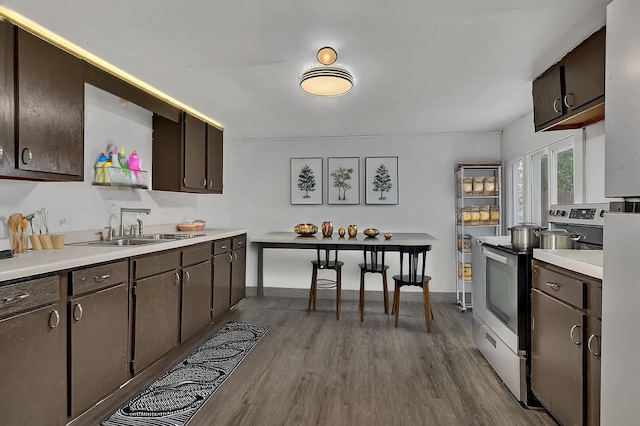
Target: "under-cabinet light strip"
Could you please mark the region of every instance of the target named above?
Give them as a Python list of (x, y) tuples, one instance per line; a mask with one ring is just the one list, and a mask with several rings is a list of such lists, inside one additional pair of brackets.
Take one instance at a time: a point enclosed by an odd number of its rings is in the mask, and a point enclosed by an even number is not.
[(0, 21), (4, 18), (23, 29), (44, 40), (92, 64), (109, 73), (114, 75), (140, 89), (198, 118), (211, 124), (220, 130), (225, 130), (221, 124), (191, 108), (144, 82), (98, 57), (38, 24), (14, 11), (0, 5)]

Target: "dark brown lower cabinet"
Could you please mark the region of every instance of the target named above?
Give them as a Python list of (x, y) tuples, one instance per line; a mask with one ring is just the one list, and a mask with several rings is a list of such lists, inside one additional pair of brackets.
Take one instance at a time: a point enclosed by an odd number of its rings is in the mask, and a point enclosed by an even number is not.
[[(233, 257), (230, 251), (223, 252), (216, 254), (214, 248), (213, 265), (213, 316), (216, 317), (230, 308), (231, 272), (231, 264)], [(225, 240), (228, 247), (230, 243), (229, 240)], [(214, 245), (218, 246), (219, 242)]]
[(197, 332), (211, 323), (212, 307), (211, 309), (212, 291), (211, 281), (212, 283), (211, 261), (208, 260), (199, 264), (183, 268), (182, 293), (182, 312), (181, 335), (181, 342), (185, 341)]
[[(246, 250), (243, 244), (242, 248), (235, 249), (232, 253), (233, 260), (231, 266), (231, 304), (232, 306), (236, 304), (246, 296)], [(233, 243), (236, 244), (235, 238)]]
[[(46, 305), (36, 308), (29, 306), (31, 299), (38, 305), (42, 305), (41, 301), (33, 300), (42, 297), (40, 286), (29, 288), (29, 282), (23, 283), (28, 287), (15, 286), (15, 291), (0, 286), (0, 317), (10, 314), (0, 321), (0, 420), (0, 424), (13, 425), (57, 425), (66, 423), (66, 333), (64, 308), (59, 299), (59, 281), (58, 276), (34, 281), (48, 281), (44, 283), (56, 289), (51, 291), (51, 300), (45, 301)], [(6, 312), (12, 306), (24, 304), (24, 308), (17, 312)]]
[(69, 304), (70, 328), (70, 362), (71, 416), (75, 417), (126, 382), (129, 378), (129, 363), (127, 345), (129, 335), (128, 330), (129, 323), (128, 308), (129, 293), (127, 283), (120, 283), (119, 285), (73, 299)]
[(532, 340), (531, 381), (532, 391), (544, 406), (564, 425), (583, 425), (583, 353), (585, 316), (584, 312), (551, 297), (533, 288), (531, 297), (532, 303)]
[(180, 339), (180, 319), (181, 297), (180, 274), (176, 269), (157, 275), (135, 281), (134, 286), (134, 347), (133, 351), (134, 359), (133, 370), (134, 374), (142, 370), (177, 345)]

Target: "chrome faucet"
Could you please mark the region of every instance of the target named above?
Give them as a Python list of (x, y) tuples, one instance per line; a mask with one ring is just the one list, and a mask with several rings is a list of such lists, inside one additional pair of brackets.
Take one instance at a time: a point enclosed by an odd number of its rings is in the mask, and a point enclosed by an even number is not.
[[(145, 208), (120, 208), (120, 226), (119, 228), (120, 236), (124, 236), (123, 213), (141, 213), (150, 214), (152, 210)], [(143, 226), (142, 221), (138, 218), (137, 220), (139, 224), (139, 235), (143, 235)]]

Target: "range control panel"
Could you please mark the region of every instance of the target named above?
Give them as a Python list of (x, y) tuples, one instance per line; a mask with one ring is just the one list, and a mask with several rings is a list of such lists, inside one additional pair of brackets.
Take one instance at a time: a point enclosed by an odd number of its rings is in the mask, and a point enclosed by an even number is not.
[(548, 222), (553, 223), (584, 224), (600, 226), (603, 226), (604, 222), (604, 215), (608, 212), (609, 204), (584, 204), (580, 205), (552, 205), (548, 213)]

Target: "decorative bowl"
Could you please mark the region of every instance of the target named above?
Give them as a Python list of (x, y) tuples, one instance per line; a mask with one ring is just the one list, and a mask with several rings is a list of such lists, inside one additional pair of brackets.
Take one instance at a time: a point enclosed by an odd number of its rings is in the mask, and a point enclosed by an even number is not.
[(363, 231), (363, 233), (368, 237), (374, 237), (378, 235), (380, 231), (378, 229), (374, 228), (368, 228)]
[(385, 232), (384, 237), (387, 240), (391, 239), (392, 235), (392, 233), (390, 232)]
[(307, 223), (302, 223), (297, 225), (293, 228), (294, 232), (302, 236), (311, 236), (318, 232), (318, 228), (316, 225)]
[(177, 229), (180, 231), (187, 231), (191, 232), (196, 231), (201, 231), (205, 228), (206, 222), (202, 220), (196, 220), (191, 222), (183, 223), (177, 225)]

